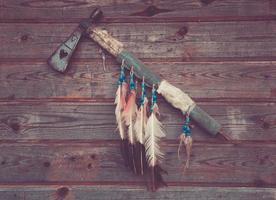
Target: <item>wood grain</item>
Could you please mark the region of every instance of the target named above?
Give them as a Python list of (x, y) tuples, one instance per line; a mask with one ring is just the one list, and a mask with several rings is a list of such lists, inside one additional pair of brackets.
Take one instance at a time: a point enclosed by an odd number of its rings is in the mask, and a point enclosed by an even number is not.
[[(82, 102), (64, 102), (64, 100), (60, 102), (34, 101), (28, 102), (4, 102), (0, 104), (0, 136), (3, 141), (24, 141), (28, 140), (39, 141), (57, 140), (61, 141), (68, 140), (75, 141), (112, 140), (116, 140), (120, 137), (115, 132), (116, 126), (114, 112), (115, 108), (112, 102), (108, 103)], [(276, 110), (275, 103), (245, 103), (213, 102), (205, 103), (203, 102), (198, 104), (217, 120), (221, 123), (226, 132), (233, 140), (242, 141), (251, 141), (276, 142)], [(161, 117), (162, 121), (165, 125), (167, 133), (167, 139), (175, 141), (180, 133), (183, 122), (183, 115), (179, 112), (164, 102), (160, 103)], [(218, 138), (213, 138), (197, 127), (193, 131), (193, 135), (196, 141), (215, 141), (219, 142)]]
[[(139, 58), (147, 58), (162, 59), (167, 61), (176, 59), (182, 61), (214, 61), (237, 60), (243, 60), (247, 61), (254, 60), (275, 60), (276, 42), (276, 38), (275, 34), (276, 28), (276, 21), (257, 21), (255, 22), (190, 22), (164, 23), (160, 24), (152, 23), (147, 24), (143, 23), (107, 24), (102, 24), (114, 37), (125, 44), (125, 46)], [(0, 53), (1, 60), (30, 59), (37, 59), (46, 60), (52, 53), (69, 35), (76, 26), (76, 24), (53, 24), (50, 26), (47, 24), (5, 24), (1, 24), (0, 45), (2, 49)], [(79, 47), (76, 53), (75, 58), (91, 59), (100, 57), (99, 48), (95, 43), (88, 39), (80, 43)]]
[(93, 199), (111, 200), (146, 199), (147, 200), (156, 199), (163, 200), (168, 199), (181, 200), (183, 199), (188, 200), (192, 200), (196, 199), (201, 200), (216, 200), (218, 199), (223, 200), (227, 199), (228, 200), (249, 200), (247, 199), (256, 200), (275, 200), (275, 189), (269, 188), (240, 188), (218, 187), (173, 187), (163, 188), (154, 193), (148, 192), (145, 188), (137, 186), (136, 187), (126, 186), (70, 186), (64, 185), (57, 186), (18, 186), (0, 187), (0, 198), (4, 200), (18, 200), (16, 199), (39, 200), (43, 199), (52, 200), (60, 199), (69, 200), (75, 200), (73, 199), (89, 200)]
[[(109, 1), (66, 0), (1, 0), (0, 5), (0, 145), (0, 200), (48, 200), (129, 199), (208, 199), (272, 200), (276, 199), (276, 105), (276, 35), (276, 3), (272, 0), (191, 0), (158, 1), (124, 0)], [(161, 146), (165, 153), (165, 160), (162, 164), (169, 174), (164, 177), (169, 186), (153, 193), (147, 191), (144, 178), (136, 177), (124, 168), (119, 148), (118, 134), (114, 133), (115, 125), (113, 100), (120, 66), (111, 57), (107, 55), (107, 71), (103, 72), (98, 45), (84, 38), (80, 44), (68, 72), (64, 75), (55, 72), (47, 66), (46, 61), (50, 54), (69, 36), (81, 19), (88, 17), (97, 4), (103, 9), (105, 17), (100, 25), (105, 27), (111, 34), (124, 43), (126, 47), (144, 61), (149, 68), (188, 93), (197, 101), (199, 105), (223, 125), (224, 131), (233, 141), (223, 141), (218, 138), (212, 138), (196, 126), (193, 130), (194, 144), (191, 160), (191, 168), (183, 175), (184, 152), (180, 152), (183, 160), (177, 160), (177, 140), (184, 117), (160, 98), (161, 119), (164, 123), (167, 131), (167, 138), (163, 140)]]
[[(107, 68), (106, 72), (103, 71), (102, 62), (98, 60), (93, 61), (73, 62), (69, 68), (69, 71), (64, 74), (58, 73), (52, 69), (44, 62), (0, 62), (0, 99), (37, 98), (78, 98), (109, 99), (113, 98), (116, 90), (120, 67), (115, 61), (107, 62)], [(265, 98), (267, 99), (276, 97), (276, 62), (272, 61), (258, 62), (253, 62), (146, 62), (146, 66), (154, 72), (189, 94), (193, 98), (256, 98)]]
[(123, 0), (111, 1), (107, 0), (97, 1), (79, 1), (75, 0), (65, 1), (60, 0), (54, 1), (30, 0), (25, 1), (19, 0), (1, 0), (0, 16), (0, 20), (8, 22), (20, 21), (43, 22), (79, 22), (81, 17), (82, 18), (88, 17), (95, 6), (101, 6), (106, 17), (104, 21), (113, 22), (148, 22), (179, 21), (216, 21), (239, 20), (275, 20), (276, 7), (274, 1), (268, 0), (222, 0), (193, 0), (185, 1), (177, 0), (171, 1), (167, 0), (161, 1), (151, 1), (131, 0), (127, 2)]
[[(66, 183), (69, 184), (83, 184), (102, 185), (111, 184), (120, 185), (123, 179), (125, 185), (143, 185), (146, 180), (144, 178), (135, 176), (128, 170), (124, 169), (122, 158), (120, 154), (119, 144), (109, 142), (99, 143), (95, 143), (80, 144), (76, 143), (72, 144), (17, 144), (4, 144), (0, 145), (0, 164), (1, 162), (0, 174), (1, 184), (19, 183), (24, 184), (37, 184), (41, 183), (58, 184)], [(165, 160), (162, 166), (168, 171), (168, 175), (163, 176), (169, 185), (181, 186), (206, 185), (210, 186), (257, 187), (275, 187), (276, 183), (276, 158), (275, 153), (276, 149), (276, 145), (264, 145), (226, 144), (194, 144), (190, 166), (190, 168), (185, 174), (181, 174), (183, 167), (182, 162), (177, 160), (177, 145), (171, 145), (163, 143), (162, 148), (165, 154)], [(182, 153), (184, 162), (184, 156)]]

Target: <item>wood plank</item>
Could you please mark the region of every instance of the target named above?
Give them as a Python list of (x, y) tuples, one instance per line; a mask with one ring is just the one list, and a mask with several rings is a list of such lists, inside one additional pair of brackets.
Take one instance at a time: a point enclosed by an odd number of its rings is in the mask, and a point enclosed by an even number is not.
[(247, 20), (270, 19), (275, 19), (276, 7), (274, 1), (268, 0), (226, 0), (222, 1), (216, 0), (193, 0), (185, 1), (177, 0), (171, 1), (167, 0), (159, 1), (151, 1), (129, 0), (131, 1), (117, 0), (116, 2), (107, 0), (97, 1), (78, 1), (74, 0), (68, 1), (47, 1), (35, 0), (31, 1), (13, 0), (1, 0), (0, 16), (0, 20), (13, 22), (14, 21), (57, 22), (55, 21), (71, 22), (73, 21), (78, 22), (82, 18), (88, 16), (95, 6), (101, 6), (106, 16), (106, 21), (118, 22), (143, 21), (141, 22), (153, 21), (158, 22), (174, 20), (184, 21), (185, 20), (195, 21), (232, 20)]
[(167, 199), (182, 200), (182, 199), (189, 200), (195, 200), (193, 199), (204, 200), (206, 199), (211, 200), (223, 199), (232, 200), (249, 200), (247, 199), (256, 200), (275, 200), (275, 196), (276, 190), (273, 188), (240, 188), (218, 187), (174, 187), (162, 188), (155, 192), (150, 192), (142, 187), (120, 186), (64, 186), (22, 186), (0, 187), (0, 195), (2, 200), (15, 200), (20, 199), (37, 200), (46, 199), (51, 200), (55, 200), (60, 198), (66, 200), (79, 199), (83, 200), (100, 199), (105, 200), (110, 199), (114, 200), (141, 199), (154, 199), (163, 200)]
[[(275, 60), (276, 42), (276, 21), (257, 21), (255, 22), (216, 22), (164, 23), (160, 24), (152, 23), (144, 24), (146, 23), (102, 24), (112, 35), (125, 44), (126, 47), (140, 58), (150, 58), (168, 60), (176, 58), (181, 61), (198, 61), (247, 60)], [(52, 53), (68, 36), (76, 26), (76, 24), (44, 24), (5, 24), (1, 24), (0, 45), (2, 49), (0, 53), (0, 58), (12, 60), (17, 59), (39, 59), (46, 60)], [(84, 40), (80, 45), (76, 53), (75, 58), (91, 59), (100, 57), (99, 48), (95, 43), (90, 40)]]
[[(102, 98), (109, 99), (114, 98), (119, 71), (119, 65), (113, 61), (107, 63), (107, 71), (103, 72), (102, 61), (73, 62), (68, 71), (64, 75), (56, 72), (48, 67), (45, 62), (0, 62), (0, 98), (16, 99), (21, 98), (93, 98), (93, 99)], [(146, 62), (146, 66), (151, 70), (186, 92), (193, 98), (271, 98), (276, 97), (276, 61), (255, 62)]]
[[(120, 153), (119, 144), (108, 142), (103, 143), (71, 144), (20, 144), (16, 145), (12, 144), (4, 144), (0, 145), (0, 164), (1, 162), (0, 174), (1, 184), (38, 184), (42, 183), (57, 184), (94, 184), (99, 185), (112, 184), (119, 185), (123, 184), (128, 185), (143, 185), (145, 179), (134, 175), (128, 170), (124, 169), (123, 162)], [(275, 154), (276, 148), (275, 143), (274, 145), (216, 144), (195, 144), (193, 149), (191, 161), (189, 170), (183, 175), (183, 163), (177, 160), (177, 144), (171, 145), (163, 143), (162, 148), (165, 153), (165, 160), (162, 165), (169, 173), (163, 177), (170, 185), (181, 186), (195, 186), (206, 185), (210, 186), (257, 187), (276, 187), (276, 158)]]
[[(73, 102), (52, 102), (42, 101), (18, 102), (6, 102), (0, 104), (0, 136), (3, 141), (17, 141), (36, 140), (40, 141), (51, 140), (63, 141), (64, 140), (87, 140), (91, 141), (96, 140), (115, 140), (119, 138), (118, 134), (114, 132), (116, 128), (113, 103)], [(247, 102), (243, 103), (219, 102), (202, 102), (198, 104), (217, 120), (221, 123), (226, 132), (233, 140), (242, 141), (251, 141), (276, 142), (276, 108), (275, 103), (253, 103)], [(175, 141), (180, 133), (183, 120), (183, 115), (177, 110), (173, 108), (166, 103), (160, 103), (160, 108), (162, 116), (161, 118), (166, 127), (167, 135), (167, 139)], [(218, 141), (218, 139), (210, 136), (196, 126), (193, 130), (195, 141)]]

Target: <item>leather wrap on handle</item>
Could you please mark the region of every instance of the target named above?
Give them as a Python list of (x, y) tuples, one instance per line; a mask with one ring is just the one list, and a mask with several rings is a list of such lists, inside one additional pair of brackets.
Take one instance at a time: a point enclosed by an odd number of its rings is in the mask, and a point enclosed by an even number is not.
[(167, 81), (163, 80), (157, 75), (152, 72), (137, 58), (125, 49), (123, 44), (114, 38), (105, 30), (98, 27), (91, 27), (88, 31), (89, 36), (102, 47), (114, 56), (120, 64), (124, 59), (125, 66), (129, 69), (133, 66), (135, 76), (141, 79), (143, 76), (148, 86), (152, 86), (153, 84), (158, 85), (158, 93), (160, 94), (170, 103), (176, 108), (181, 110), (185, 114), (188, 110), (192, 119), (200, 126), (212, 135), (216, 135), (221, 129), (221, 125), (213, 118), (207, 113), (200, 108), (188, 95), (178, 88), (168, 83)]

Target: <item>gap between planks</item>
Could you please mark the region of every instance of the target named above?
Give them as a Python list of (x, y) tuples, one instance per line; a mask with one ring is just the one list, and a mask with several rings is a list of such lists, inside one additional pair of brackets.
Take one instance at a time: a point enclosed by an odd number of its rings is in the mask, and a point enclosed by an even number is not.
[[(179, 57), (159, 58), (139, 58), (144, 64), (151, 63), (158, 63), (185, 64), (193, 64), (197, 63), (202, 64), (206, 63), (207, 64), (216, 64), (233, 63), (240, 64), (244, 63), (255, 64), (275, 64), (276, 62), (276, 56), (268, 57), (260, 56), (262, 57), (206, 57), (193, 57), (188, 60), (183, 59), (183, 57)], [(37, 64), (47, 63), (47, 60), (44, 58), (31, 58), (33, 59), (27, 58), (1, 58), (0, 63), (3, 64), (8, 64), (12, 63), (14, 64), (18, 63), (19, 65), (23, 63), (26, 64), (32, 64), (36, 63)], [(101, 63), (103, 59), (95, 58), (73, 58), (70, 62), (71, 65), (80, 64), (89, 62), (90, 63)], [(106, 64), (115, 64), (119, 65), (119, 63), (114, 61), (116, 60), (108, 54), (108, 56), (106, 59)], [(91, 42), (95, 42), (93, 41), (91, 40)]]
[[(60, 147), (64, 146), (65, 148), (69, 143), (71, 147), (91, 147), (92, 144), (94, 148), (95, 147), (118, 147), (119, 149), (120, 140), (112, 140), (108, 139), (104, 140), (98, 140), (90, 139), (82, 140), (84, 139), (77, 140), (61, 139), (57, 140), (47, 139), (42, 140), (36, 139), (21, 139), (23, 140), (18, 139), (18, 140), (0, 140), (0, 146), (14, 146), (14, 147), (18, 146), (22, 147), (23, 146), (36, 146), (41, 147), (45, 146)], [(241, 148), (258, 147), (263, 147), (264, 145), (267, 147), (275, 147), (276, 141), (271, 141), (267, 140), (263, 141), (253, 140), (234, 140), (228, 141), (219, 139), (216, 141), (194, 140), (193, 147), (231, 147), (235, 148), (237, 147)], [(179, 144), (177, 137), (175, 140), (171, 139), (165, 139), (160, 142), (161, 147), (173, 147), (177, 148)]]
[[(20, 105), (22, 104), (27, 105), (31, 105), (43, 103), (47, 104), (50, 103), (63, 103), (64, 105), (74, 103), (83, 103), (83, 105), (87, 104), (96, 105), (114, 105), (114, 98), (80, 98), (58, 97), (56, 98), (14, 98), (16, 99), (10, 98), (0, 98), (0, 105)], [(261, 104), (266, 105), (272, 103), (276, 103), (276, 97), (274, 98), (270, 97), (272, 98), (193, 98), (194, 101), (200, 104), (207, 104), (209, 105), (213, 103), (215, 104), (224, 105), (232, 105), (230, 104), (237, 105), (256, 105), (254, 104), (263, 105)], [(166, 102), (163, 98), (159, 100), (159, 103), (163, 103)]]
[[(272, 15), (264, 15), (262, 16), (233, 16), (211, 17), (213, 16), (205, 17), (161, 17), (157, 18), (139, 17), (132, 18), (130, 17), (106, 17), (100, 22), (96, 24), (109, 23), (155, 23), (178, 22), (238, 22), (245, 21), (243, 22), (252, 21), (274, 21), (276, 20), (276, 16)], [(2, 19), (0, 20), (0, 24), (7, 23), (18, 23), (25, 24), (29, 23), (34, 24), (54, 24), (63, 23), (65, 24), (78, 23), (82, 20), (87, 19), (85, 18), (69, 18), (65, 19)]]
[[(220, 57), (219, 59), (213, 58), (215, 57), (209, 58), (205, 58), (197, 60), (184, 60), (180, 57), (164, 58), (138, 58), (146, 65), (150, 63), (152, 64), (157, 63), (162, 63), (167, 64), (165, 63), (178, 64), (193, 64), (197, 63), (202, 64), (223, 64), (227, 63), (242, 64), (246, 63), (251, 64), (276, 64), (276, 55), (274, 59), (274, 57), (261, 57), (261, 59), (255, 57), (250, 60), (246, 58), (224, 58)], [(25, 58), (1, 58), (0, 63), (3, 64), (17, 64), (18, 62), (18, 65), (23, 64), (47, 64), (47, 60), (40, 58), (31, 58), (33, 59)], [(70, 64), (75, 65), (79, 64), (88, 63), (95, 64), (102, 63), (102, 59), (98, 58), (75, 58), (70, 61)], [(120, 63), (116, 62), (114, 58), (112, 57), (107, 57), (106, 60), (106, 64), (115, 65), (120, 65)]]
[[(142, 181), (141, 182), (119, 181), (85, 181), (63, 181), (59, 182), (55, 181), (51, 181), (43, 182), (45, 181), (34, 182), (30, 181), (30, 182), (26, 181), (28, 182), (10, 182), (0, 183), (0, 188), (3, 187), (15, 187), (22, 186), (31, 187), (29, 186), (36, 187), (49, 186), (53, 187), (60, 186), (116, 186), (145, 187), (146, 182)], [(214, 187), (227, 188), (242, 188), (240, 187), (249, 188), (276, 188), (276, 184), (270, 184), (260, 185), (257, 183), (235, 183), (227, 182), (223, 183), (219, 182), (172, 182), (168, 181), (166, 182), (169, 188), (170, 187), (205, 187), (210, 188)], [(167, 187), (163, 188), (164, 189)]]

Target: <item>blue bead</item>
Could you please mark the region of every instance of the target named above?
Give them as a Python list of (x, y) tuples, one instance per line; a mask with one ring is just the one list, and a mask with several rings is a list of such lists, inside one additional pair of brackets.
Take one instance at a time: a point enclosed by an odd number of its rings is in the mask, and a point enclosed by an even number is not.
[(136, 85), (134, 81), (134, 77), (132, 73), (130, 76), (130, 90), (135, 90), (136, 89)]
[(135, 90), (136, 89), (135, 84), (136, 83), (132, 82), (130, 84), (130, 88), (131, 90)]
[(184, 124), (182, 128), (182, 132), (185, 133), (186, 137), (188, 135), (191, 135), (191, 130), (189, 126), (190, 125)]
[(154, 95), (152, 98), (153, 103), (156, 103), (157, 101), (157, 96)]
[(118, 83), (120, 85), (122, 85), (123, 82), (125, 82), (125, 74), (123, 69), (121, 69), (119, 78)]

